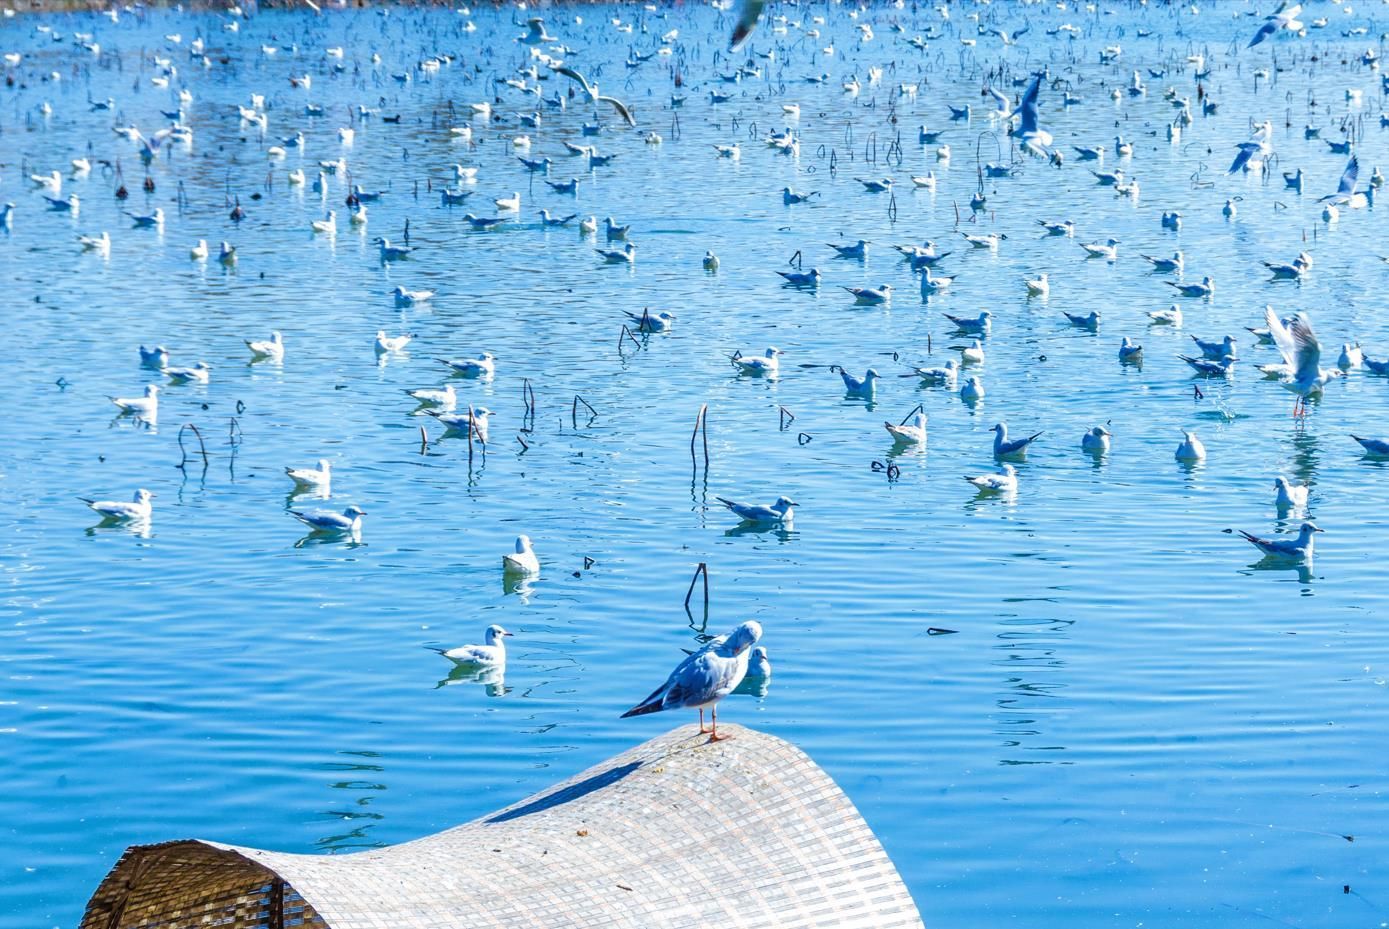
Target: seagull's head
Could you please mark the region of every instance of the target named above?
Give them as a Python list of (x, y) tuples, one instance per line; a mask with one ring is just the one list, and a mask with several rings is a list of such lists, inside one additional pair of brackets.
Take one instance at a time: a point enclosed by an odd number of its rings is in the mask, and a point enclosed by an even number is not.
[(515, 544), (515, 552), (518, 554), (524, 554), (531, 551), (531, 541), (529, 536), (522, 534), (517, 537)]
[(318, 464), (319, 470), (325, 473), (329, 473), (331, 469), (330, 461), (326, 459), (319, 459)]
[(783, 513), (788, 511), (799, 504), (784, 496), (779, 496), (772, 506), (773, 509)]
[(775, 347), (769, 347), (766, 352), (766, 357), (770, 359), (783, 354), (783, 351)]
[(492, 411), (485, 407), (473, 407), (473, 413), (476, 418), (483, 419), (493, 414)]
[(151, 398), (155, 397), (159, 391), (159, 385), (147, 385), (145, 391), (145, 396)]
[(154, 494), (144, 488), (140, 488), (135, 492), (134, 499), (137, 504), (144, 504), (148, 502), (153, 498)]
[(1016, 469), (1014, 465), (1005, 463), (1003, 466), (1004, 473), (1010, 477), (1016, 476)]
[(880, 378), (880, 374), (875, 369), (869, 368), (865, 374), (864, 381), (871, 381)]
[(756, 644), (762, 635), (762, 628), (758, 622), (749, 620), (736, 627), (728, 636), (725, 642), (725, 647), (735, 655), (739, 655)]
[(1007, 430), (1006, 424), (1002, 423), (997, 423), (992, 429), (993, 432), (1001, 434), (1006, 434)]
[(1091, 429), (1091, 434), (1097, 437), (1111, 437), (1112, 433), (1104, 426), (1096, 426)]
[(346, 516), (356, 519), (368, 514), (357, 505), (353, 504), (344, 511)]
[(1301, 527), (1301, 533), (1306, 536), (1309, 536), (1315, 533), (1320, 533), (1325, 531), (1311, 522), (1304, 522)]

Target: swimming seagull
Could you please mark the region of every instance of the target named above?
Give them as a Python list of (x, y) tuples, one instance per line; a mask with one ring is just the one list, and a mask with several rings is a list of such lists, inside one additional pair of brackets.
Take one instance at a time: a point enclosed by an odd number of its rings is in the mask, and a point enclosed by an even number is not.
[(262, 358), (282, 359), (284, 354), (284, 347), (280, 331), (272, 331), (270, 340), (244, 340), (247, 346), (255, 357)]
[(329, 488), (331, 483), (331, 465), (327, 459), (320, 459), (317, 464), (317, 468), (294, 468), (286, 467), (285, 472), (298, 487), (309, 488), (316, 488), (326, 492)]
[(927, 437), (927, 415), (919, 410), (913, 417), (910, 423), (902, 424), (896, 424), (889, 422), (884, 423), (885, 428), (892, 437), (895, 443), (906, 444), (925, 444)]
[(540, 572), (540, 564), (532, 546), (530, 538), (523, 534), (516, 538), (513, 552), (503, 553), (502, 559), (504, 573), (527, 576), (537, 576)]
[(869, 368), (861, 379), (854, 376), (841, 368), (839, 372), (847, 393), (852, 395), (871, 398), (875, 391), (875, 385), (880, 376), (876, 370)]
[(865, 305), (879, 305), (890, 302), (892, 286), (885, 284), (878, 288), (863, 288), (845, 287), (844, 289), (854, 295), (858, 304)]
[(1389, 457), (1389, 441), (1384, 440), (1360, 437), (1352, 434), (1352, 438), (1360, 444), (1365, 450), (1367, 454), (1378, 457)]
[(452, 369), (454, 373), (470, 378), (485, 377), (492, 377), (495, 371), (494, 356), (491, 352), (483, 352), (477, 358), (453, 360), (439, 358), (438, 361)]
[(1206, 451), (1204, 445), (1193, 432), (1183, 430), (1184, 439), (1175, 452), (1175, 457), (1182, 461), (1197, 461), (1206, 459)]
[(1094, 454), (1108, 453), (1110, 447), (1112, 434), (1103, 426), (1094, 426), (1082, 436), (1081, 449)]
[(1276, 503), (1277, 507), (1282, 510), (1305, 507), (1308, 501), (1309, 489), (1308, 484), (1292, 484), (1286, 477), (1280, 476), (1275, 479), (1275, 486), (1277, 490)]
[(87, 498), (79, 498), (105, 520), (118, 521), (141, 521), (149, 519), (152, 513), (151, 499), (155, 495), (141, 487), (135, 493), (133, 502), (92, 500)]
[(155, 369), (162, 369), (167, 366), (171, 355), (164, 346), (160, 345), (147, 349), (144, 345), (140, 345), (139, 350), (142, 366)]
[(158, 415), (158, 397), (159, 387), (155, 385), (147, 385), (143, 396), (133, 398), (109, 397), (110, 401), (121, 410), (121, 415), (130, 414), (142, 419), (152, 420)]
[(411, 291), (402, 286), (397, 286), (392, 292), (396, 307), (407, 307), (427, 301), (436, 295), (436, 291), (428, 290)]
[(164, 373), (176, 384), (195, 382), (205, 384), (209, 382), (210, 366), (204, 361), (199, 361), (194, 366), (178, 367), (164, 367)]
[(1134, 343), (1131, 337), (1124, 336), (1119, 349), (1118, 356), (1121, 363), (1134, 363), (1141, 362), (1143, 350), (1142, 346)]
[(711, 641), (703, 648), (684, 659), (669, 676), (665, 683), (639, 704), (623, 714), (622, 719), (672, 709), (698, 709), (700, 714), (700, 733), (705, 733), (703, 717), (705, 708), (710, 709), (712, 717), (711, 742), (723, 739), (717, 733), (717, 702), (736, 689), (746, 675), (750, 649), (762, 636), (761, 626), (756, 621), (746, 621), (730, 632)]
[(793, 522), (793, 507), (799, 505), (785, 496), (780, 496), (770, 505), (741, 503), (720, 497), (715, 498), (741, 519), (747, 522), (778, 524)]
[(785, 279), (787, 286), (805, 288), (811, 288), (818, 287), (822, 273), (817, 268), (813, 268), (808, 272), (789, 272), (777, 271), (777, 273)]
[(732, 363), (739, 369), (739, 373), (757, 375), (761, 374), (774, 375), (778, 373), (779, 367), (779, 356), (784, 353), (776, 347), (769, 347), (763, 356), (736, 356), (731, 359)]
[(409, 334), (403, 334), (399, 336), (387, 336), (384, 330), (378, 330), (374, 342), (374, 348), (377, 353), (396, 352), (403, 351), (414, 337)]
[(977, 318), (960, 317), (949, 314), (941, 314), (952, 322), (959, 331), (970, 333), (988, 333), (991, 327), (991, 312), (984, 309)]
[(406, 389), (406, 393), (420, 403), (424, 405), (435, 406), (451, 410), (456, 406), (457, 397), (453, 384), (447, 384), (441, 389), (426, 388), (414, 389)]
[(1260, 550), (1266, 556), (1274, 558), (1302, 561), (1309, 561), (1313, 558), (1314, 548), (1314, 535), (1324, 531), (1311, 522), (1303, 522), (1297, 537), (1291, 540), (1265, 539), (1242, 530), (1239, 534)]
[(997, 457), (1025, 455), (1027, 449), (1036, 439), (1042, 435), (1040, 431), (1026, 438), (1014, 440), (1008, 440), (1008, 426), (1004, 423), (998, 423), (992, 428), (995, 434), (994, 443), (994, 455)]
[(501, 626), (495, 624), (488, 626), (485, 632), (485, 645), (466, 645), (447, 650), (432, 649), (436, 652), (460, 665), (475, 666), (484, 666), (500, 668), (504, 667), (506, 662), (506, 653), (504, 639), (513, 635)]
[(368, 514), (354, 503), (341, 513), (329, 510), (321, 509), (302, 511), (290, 510), (289, 512), (316, 533), (350, 533), (355, 535), (360, 532), (362, 517)]
[(1013, 493), (1017, 488), (1016, 468), (1011, 464), (1004, 464), (1002, 473), (989, 473), (973, 476), (966, 475), (964, 479), (978, 488), (981, 493)]
[(611, 105), (629, 126), (636, 126), (636, 120), (627, 105), (612, 97), (600, 95), (598, 85), (590, 82), (579, 72), (569, 67), (551, 65), (551, 71), (566, 76), (580, 84), (592, 103), (602, 102)]

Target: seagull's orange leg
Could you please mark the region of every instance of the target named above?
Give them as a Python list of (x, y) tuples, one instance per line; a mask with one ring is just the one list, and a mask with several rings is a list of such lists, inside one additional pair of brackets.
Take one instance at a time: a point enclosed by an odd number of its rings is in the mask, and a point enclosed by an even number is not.
[(709, 742), (715, 742), (731, 737), (729, 736), (719, 736), (717, 732), (717, 708), (715, 706), (711, 708), (712, 726), (712, 730)]
[(704, 709), (699, 707), (700, 725), (700, 734), (704, 734), (709, 731), (706, 729), (704, 723)]

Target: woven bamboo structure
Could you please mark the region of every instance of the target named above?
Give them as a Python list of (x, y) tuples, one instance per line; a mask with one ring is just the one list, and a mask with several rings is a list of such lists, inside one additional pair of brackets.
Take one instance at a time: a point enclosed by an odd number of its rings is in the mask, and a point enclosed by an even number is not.
[(337, 856), (285, 854), (195, 840), (129, 847), (89, 901), (80, 929), (287, 929), (549, 929), (555, 927), (630, 929), (797, 929), (813, 927), (888, 929), (922, 926), (915, 904), (882, 847), (846, 796), (804, 753), (778, 738), (726, 724), (734, 738), (711, 744), (691, 726), (678, 728), (501, 811), (437, 834), (388, 848)]

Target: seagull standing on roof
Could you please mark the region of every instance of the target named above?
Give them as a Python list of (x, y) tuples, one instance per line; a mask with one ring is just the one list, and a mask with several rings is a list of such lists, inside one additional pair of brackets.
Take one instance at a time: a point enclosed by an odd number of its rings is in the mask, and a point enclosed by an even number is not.
[[(698, 709), (700, 714), (700, 733), (710, 732), (710, 742), (723, 739), (717, 733), (717, 703), (736, 689), (746, 675), (750, 650), (761, 638), (762, 628), (756, 621), (746, 621), (726, 635), (716, 638), (681, 662), (662, 686), (635, 707), (623, 714), (622, 718), (644, 715), (670, 709)], [(703, 717), (705, 708), (711, 709), (712, 730), (705, 730)]]

